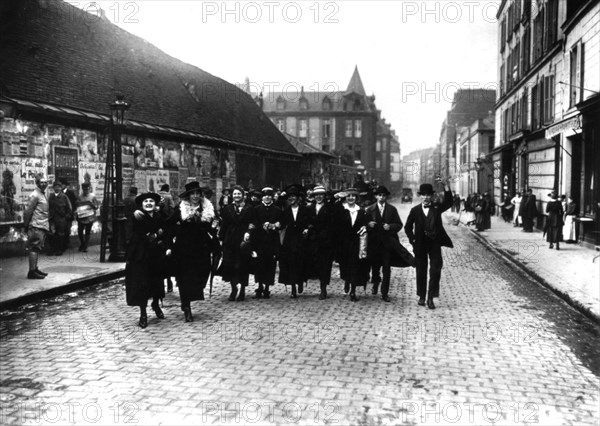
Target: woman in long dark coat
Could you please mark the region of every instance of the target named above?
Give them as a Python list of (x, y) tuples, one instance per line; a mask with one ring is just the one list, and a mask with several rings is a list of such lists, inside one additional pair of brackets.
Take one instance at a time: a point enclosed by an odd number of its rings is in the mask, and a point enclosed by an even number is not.
[[(237, 301), (241, 301), (245, 300), (245, 289), (248, 284), (250, 269), (251, 250), (250, 249), (250, 233), (254, 227), (254, 217), (252, 207), (244, 202), (245, 194), (244, 189), (240, 186), (234, 186), (232, 189), (232, 203), (224, 207), (221, 211), (221, 227), (219, 235), (223, 243), (223, 259), (219, 272), (225, 282), (229, 282), (231, 286), (231, 293), (228, 299), (230, 301), (235, 301), (237, 295)], [(240, 284), (239, 294), (236, 286)]]
[(367, 218), (364, 210), (355, 203), (359, 193), (355, 188), (351, 188), (344, 191), (346, 196), (346, 200), (339, 214), (338, 225), (340, 276), (345, 283), (344, 290), (347, 294), (350, 290), (350, 301), (358, 301), (355, 292), (357, 286), (366, 286), (369, 276), (369, 264), (366, 257), (366, 248), (364, 248), (364, 253), (361, 253), (361, 238), (366, 232)]
[(193, 317), (191, 311), (191, 301), (204, 300), (204, 290), (211, 271), (211, 256), (218, 243), (215, 230), (212, 225), (215, 218), (214, 208), (211, 202), (204, 197), (198, 182), (193, 181), (185, 185), (186, 191), (180, 195), (181, 201), (173, 215), (173, 220), (175, 224), (175, 240), (173, 250), (174, 262), (176, 266), (175, 276), (179, 290), (182, 308), (186, 322), (193, 322)]
[(143, 328), (147, 327), (147, 315), (146, 308), (148, 299), (154, 299), (151, 305), (159, 319), (163, 319), (164, 315), (157, 302), (165, 296), (162, 275), (162, 262), (169, 248), (163, 240), (163, 229), (165, 224), (156, 210), (156, 205), (160, 200), (160, 195), (153, 193), (144, 193), (136, 197), (136, 204), (142, 209), (137, 211), (133, 218), (132, 236), (127, 249), (126, 278), (126, 301), (129, 306), (140, 306), (140, 313), (139, 326)]
[(257, 254), (254, 273), (254, 279), (258, 286), (255, 297), (257, 299), (263, 298), (270, 299), (270, 286), (274, 284), (275, 280), (276, 266), (280, 248), (280, 236), (279, 231), (281, 227), (281, 209), (275, 205), (273, 201), (274, 191), (271, 187), (265, 187), (262, 191), (262, 202), (254, 208), (254, 222), (255, 228), (251, 235), (252, 246)]
[(279, 275), (278, 282), (287, 285), (291, 285), (291, 298), (297, 298), (297, 293), (302, 293), (306, 275), (305, 265), (307, 248), (307, 236), (309, 231), (312, 227), (312, 217), (308, 208), (301, 202), (302, 194), (302, 188), (298, 185), (292, 185), (285, 189), (285, 195), (288, 205), (283, 211), (281, 223), (284, 234), (279, 263), (280, 270)]
[(562, 229), (564, 224), (563, 219), (564, 211), (561, 203), (558, 199), (556, 193), (553, 192), (547, 195), (552, 199), (546, 204), (546, 213), (548, 213), (547, 224), (546, 222), (547, 241), (550, 249), (554, 248), (554, 244), (556, 244), (556, 250), (559, 250), (559, 244), (562, 239)]

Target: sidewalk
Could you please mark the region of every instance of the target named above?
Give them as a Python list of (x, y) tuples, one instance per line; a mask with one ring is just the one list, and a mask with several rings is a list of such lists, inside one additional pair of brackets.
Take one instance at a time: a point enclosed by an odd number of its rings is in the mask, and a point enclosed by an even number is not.
[[(572, 306), (597, 322), (600, 322), (600, 256), (600, 252), (574, 244), (560, 243), (560, 250), (550, 249), (541, 231), (535, 229), (533, 233), (524, 233), (520, 227), (514, 227), (512, 223), (506, 223), (500, 217), (492, 216), (491, 229), (481, 232), (476, 232), (474, 226), (467, 227), (477, 239), (481, 241), (492, 250), (537, 281), (550, 289)], [(459, 217), (458, 213), (446, 212), (444, 215), (449, 226), (456, 224)], [(460, 218), (460, 226), (465, 226), (465, 217), (463, 214)]]
[(27, 279), (28, 263), (28, 257), (24, 256), (5, 258), (0, 259), (0, 310), (7, 309), (39, 299), (77, 290), (92, 284), (124, 276), (125, 272), (125, 263), (116, 263), (110, 262), (100, 263), (100, 245), (90, 246), (87, 253), (78, 252), (76, 248), (71, 248), (61, 256), (51, 256), (40, 254), (38, 265), (39, 269), (49, 274), (45, 279), (37, 280)]

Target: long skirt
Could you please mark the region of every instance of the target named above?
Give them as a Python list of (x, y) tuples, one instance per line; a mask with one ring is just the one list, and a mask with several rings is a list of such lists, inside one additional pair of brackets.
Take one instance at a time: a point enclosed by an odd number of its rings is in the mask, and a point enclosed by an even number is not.
[(147, 306), (148, 299), (153, 298), (158, 298), (163, 299), (165, 295), (163, 282), (163, 278), (156, 263), (128, 261), (126, 265), (126, 301), (129, 306)]
[(567, 215), (565, 218), (565, 222), (563, 228), (563, 239), (568, 242), (571, 241), (576, 241), (576, 230), (574, 218), (576, 216), (572, 215)]
[(556, 227), (550, 226), (552, 227), (548, 227), (547, 232), (547, 242), (551, 243), (555, 243), (563, 241), (562, 240), (562, 230), (563, 230), (562, 226)]

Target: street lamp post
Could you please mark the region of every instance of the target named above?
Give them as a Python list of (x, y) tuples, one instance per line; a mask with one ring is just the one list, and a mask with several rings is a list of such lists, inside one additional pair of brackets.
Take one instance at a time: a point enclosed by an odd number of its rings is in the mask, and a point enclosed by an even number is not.
[(115, 191), (115, 203), (113, 213), (113, 228), (110, 254), (109, 261), (120, 262), (124, 262), (126, 255), (125, 228), (126, 219), (124, 209), (122, 189), (123, 178), (122, 171), (122, 158), (121, 135), (125, 125), (125, 111), (129, 109), (130, 105), (126, 102), (123, 95), (117, 95), (117, 100), (110, 105), (111, 115), (111, 135), (113, 142), (114, 151)]

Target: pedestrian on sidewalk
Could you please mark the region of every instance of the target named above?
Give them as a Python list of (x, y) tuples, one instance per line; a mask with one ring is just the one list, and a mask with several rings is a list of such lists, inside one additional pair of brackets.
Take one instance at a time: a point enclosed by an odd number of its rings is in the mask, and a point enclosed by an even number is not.
[(30, 195), (28, 205), (24, 213), (24, 228), (27, 235), (27, 249), (29, 253), (29, 271), (27, 277), (29, 279), (44, 279), (48, 274), (38, 269), (38, 261), (39, 253), (43, 250), (46, 237), (49, 231), (49, 204), (45, 192), (48, 185), (48, 181), (46, 177), (39, 173), (35, 178), (36, 187)]
[(73, 219), (73, 207), (68, 197), (63, 191), (62, 185), (59, 181), (55, 181), (53, 185), (53, 193), (50, 194), (49, 200), (49, 221), (51, 240), (51, 253), (57, 256), (61, 256), (67, 248), (68, 240), (70, 233), (71, 224)]
[[(419, 298), (418, 305), (423, 307), (427, 298), (427, 305), (429, 309), (436, 309), (433, 299), (439, 297), (439, 290), (443, 263), (441, 247), (453, 247), (453, 243), (447, 234), (443, 226), (442, 213), (450, 208), (452, 201), (450, 188), (447, 182), (438, 178), (437, 182), (443, 185), (444, 191), (444, 199), (442, 204), (436, 204), (432, 202), (435, 192), (432, 185), (427, 183), (421, 184), (418, 193), (422, 198), (422, 203), (412, 208), (407, 219), (405, 230), (407, 236), (413, 247), (416, 263), (417, 294)], [(429, 289), (427, 285), (428, 260), (430, 264)]]
[(518, 227), (521, 226), (522, 222), (522, 218), (520, 215), (522, 199), (522, 191), (520, 191), (512, 198), (511, 203), (514, 207), (514, 227)]
[(474, 201), (477, 194), (473, 193), (468, 195), (466, 199), (464, 204), (465, 218), (465, 222), (466, 226), (469, 226), (475, 223)]
[(562, 239), (562, 232), (564, 223), (563, 218), (564, 213), (561, 202), (558, 199), (556, 192), (552, 191), (548, 196), (551, 197), (546, 206), (546, 212), (548, 215), (546, 222), (545, 229), (550, 249), (554, 248), (554, 243), (556, 246), (556, 250), (559, 250), (559, 244)]
[(577, 241), (576, 232), (575, 222), (574, 220), (576, 216), (576, 205), (571, 197), (565, 197), (566, 199), (564, 207), (564, 219), (563, 234), (563, 238), (566, 243), (573, 243)]
[[(176, 269), (175, 276), (179, 290), (181, 303), (181, 308), (184, 313), (185, 322), (192, 322), (191, 301), (204, 300), (204, 290), (210, 274), (212, 266), (211, 254), (220, 247), (215, 230), (212, 225), (215, 218), (215, 212), (212, 203), (204, 197), (198, 181), (193, 181), (185, 184), (185, 191), (179, 196), (181, 200), (172, 217), (172, 221), (175, 225), (174, 230), (173, 258)], [(162, 282), (163, 275), (161, 275), (161, 287), (163, 287)]]
[(526, 192), (521, 203), (520, 214), (522, 218), (523, 224), (523, 232), (533, 232), (534, 220), (537, 216), (538, 212), (537, 209), (536, 198), (531, 188), (528, 188)]
[(138, 324), (141, 328), (146, 328), (148, 323), (146, 308), (148, 299), (152, 298), (151, 306), (159, 320), (165, 317), (159, 305), (159, 300), (165, 297), (162, 275), (162, 263), (164, 256), (170, 254), (169, 246), (166, 241), (164, 230), (165, 222), (157, 212), (156, 207), (160, 200), (160, 196), (155, 193), (147, 192), (136, 196), (136, 203), (140, 209), (134, 213), (132, 238), (127, 248), (125, 277), (127, 306), (140, 306), (140, 318)]
[(63, 178), (59, 180), (63, 186), (63, 191), (69, 200), (73, 209), (73, 216), (67, 230), (66, 243), (66, 248), (70, 248), (70, 240), (72, 220), (74, 219), (74, 212), (78, 196), (75, 190), (71, 189), (71, 185), (69, 179)]
[(89, 182), (85, 182), (81, 185), (82, 193), (77, 199), (75, 206), (75, 215), (78, 225), (78, 235), (80, 243), (79, 252), (87, 252), (92, 227), (96, 219), (96, 214), (99, 204), (94, 194), (90, 192), (91, 187)]

